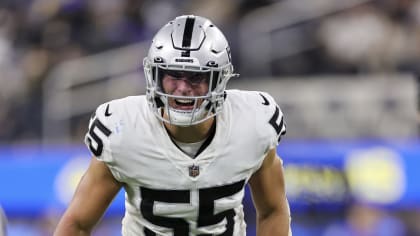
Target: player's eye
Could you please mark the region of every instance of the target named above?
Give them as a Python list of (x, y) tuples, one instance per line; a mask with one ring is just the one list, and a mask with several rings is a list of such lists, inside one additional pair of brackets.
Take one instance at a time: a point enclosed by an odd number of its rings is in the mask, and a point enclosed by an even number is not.
[(208, 77), (209, 78), (206, 74), (208, 73), (194, 73), (188, 77), (188, 79), (191, 83), (195, 84), (199, 84), (199, 83), (207, 81)]
[(173, 78), (174, 79), (183, 79), (189, 82), (194, 85), (200, 84), (200, 83), (204, 82), (208, 82), (209, 76), (210, 78), (210, 73), (208, 72), (191, 72), (179, 71), (169, 70), (165, 70), (163, 73)]

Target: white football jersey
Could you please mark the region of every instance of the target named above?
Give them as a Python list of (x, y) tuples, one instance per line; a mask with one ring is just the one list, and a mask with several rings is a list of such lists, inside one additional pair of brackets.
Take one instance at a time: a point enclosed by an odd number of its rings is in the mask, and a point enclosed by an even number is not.
[(246, 227), (244, 219), (242, 201), (244, 194), (244, 187), (253, 173), (259, 169), (266, 154), (270, 149), (275, 148), (285, 131), (282, 112), (272, 97), (268, 93), (253, 91), (227, 90), (223, 112), (216, 117), (216, 128), (213, 139), (203, 151), (194, 158), (187, 155), (174, 144), (163, 125), (149, 109), (145, 96), (134, 96), (108, 102), (99, 106), (91, 120), (85, 141), (92, 153), (107, 165), (117, 181), (125, 183), (125, 204), (126, 210), (122, 225), (123, 235), (173, 235), (177, 236), (194, 235), (229, 235), (242, 236), (246, 234)]

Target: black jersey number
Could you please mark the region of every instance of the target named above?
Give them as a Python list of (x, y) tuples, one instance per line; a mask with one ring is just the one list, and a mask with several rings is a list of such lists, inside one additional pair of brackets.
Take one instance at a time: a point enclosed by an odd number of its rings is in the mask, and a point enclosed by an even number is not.
[[(99, 119), (95, 119), (91, 126), (89, 130), (89, 135), (87, 136), (87, 140), (89, 144), (89, 148), (91, 151), (95, 156), (99, 156), (102, 154), (103, 148), (103, 142), (99, 136), (95, 133), (95, 128), (98, 128), (100, 132), (101, 132), (106, 136), (108, 137), (111, 133), (111, 132), (104, 124), (99, 121)], [(96, 148), (93, 144), (93, 140), (96, 144)]]
[(276, 106), (276, 108), (275, 112), (269, 121), (269, 122), (275, 130), (277, 134), (278, 136), (279, 134), (279, 140), (277, 141), (280, 141), (281, 135), (283, 135), (285, 134), (285, 130), (282, 131), (283, 125), (284, 125), (283, 118), (282, 116), (278, 125), (277, 121), (279, 117), (280, 111), (280, 110), (278, 106)]
[[(154, 215), (153, 211), (154, 201), (169, 203), (190, 203), (190, 190), (158, 190), (141, 187), (140, 188), (142, 199), (140, 206), (141, 213), (150, 223), (159, 226), (173, 229), (174, 236), (180, 236), (189, 235), (189, 230), (190, 230), (188, 222), (182, 218), (166, 217)], [(197, 227), (202, 227), (217, 224), (226, 218), (227, 222), (225, 233), (219, 234), (222, 236), (232, 236), (233, 232), (235, 211), (230, 209), (214, 214), (214, 202), (218, 199), (231, 196), (239, 192), (244, 188), (245, 180), (244, 180), (228, 185), (199, 189), (199, 207), (197, 223)], [(157, 234), (145, 227), (144, 232), (146, 236), (154, 236)], [(202, 234), (198, 236), (208, 236), (211, 234)]]

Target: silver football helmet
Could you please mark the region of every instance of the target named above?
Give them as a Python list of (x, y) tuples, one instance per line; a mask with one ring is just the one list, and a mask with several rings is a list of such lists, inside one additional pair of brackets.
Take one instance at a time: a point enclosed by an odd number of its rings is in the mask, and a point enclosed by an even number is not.
[[(226, 84), (230, 78), (239, 75), (233, 73), (233, 67), (231, 61), (230, 49), (227, 40), (221, 31), (209, 20), (203, 17), (190, 15), (187, 15), (178, 17), (161, 28), (154, 38), (148, 53), (143, 62), (146, 81), (146, 93), (149, 106), (157, 117), (161, 120), (174, 125), (183, 126), (188, 126), (200, 123), (220, 113), (224, 102)], [(162, 77), (168, 74), (178, 79), (184, 73), (207, 82), (208, 89), (202, 94), (174, 95), (163, 88)], [(185, 103), (189, 103), (189, 109), (179, 109), (175, 106), (170, 105), (170, 99)]]

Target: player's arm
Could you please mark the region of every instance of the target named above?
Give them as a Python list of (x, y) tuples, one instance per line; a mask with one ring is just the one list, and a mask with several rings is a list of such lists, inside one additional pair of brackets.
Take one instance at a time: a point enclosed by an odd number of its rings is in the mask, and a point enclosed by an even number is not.
[(254, 173), (249, 182), (252, 194), (253, 201), (256, 209), (257, 217), (257, 236), (285, 236), (289, 235), (290, 227), (290, 212), (285, 192), (285, 188), (282, 164), (276, 153), (275, 147), (269, 151), (264, 160), (262, 165), (258, 171)]
[(89, 235), (96, 224), (97, 224), (107, 208), (121, 188), (122, 184), (115, 180), (109, 169), (102, 161), (98, 161), (96, 158), (92, 158), (88, 169), (79, 183), (75, 193), (71, 202), (58, 224), (54, 234), (55, 236), (76, 235)]

